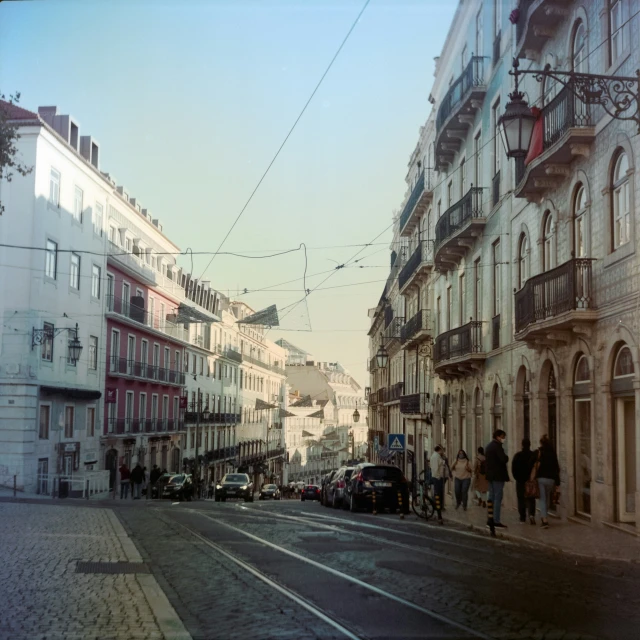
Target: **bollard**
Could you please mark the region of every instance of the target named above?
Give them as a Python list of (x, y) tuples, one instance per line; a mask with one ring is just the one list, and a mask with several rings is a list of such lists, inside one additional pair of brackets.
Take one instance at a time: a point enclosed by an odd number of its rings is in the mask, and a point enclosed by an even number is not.
[(436, 492), (435, 499), (435, 506), (437, 514), (438, 522), (439, 524), (443, 524), (443, 522), (441, 512), (440, 496), (438, 492)]
[(402, 495), (400, 491), (398, 491), (398, 502), (400, 513), (400, 519), (404, 519), (404, 515), (402, 499)]
[(13, 495), (14, 499), (16, 497), (17, 487), (17, 475), (14, 474), (13, 479)]
[(495, 526), (493, 514), (493, 500), (487, 500), (488, 519), (487, 524), (490, 529), (492, 537), (496, 537), (495, 530)]
[(372, 496), (373, 502), (373, 507), (372, 514), (375, 515), (377, 514), (376, 505), (376, 493), (374, 488)]

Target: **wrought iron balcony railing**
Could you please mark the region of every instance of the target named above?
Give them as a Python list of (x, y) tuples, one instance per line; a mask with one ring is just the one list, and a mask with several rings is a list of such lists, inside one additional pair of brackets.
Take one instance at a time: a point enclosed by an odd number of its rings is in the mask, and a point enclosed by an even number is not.
[(471, 354), (483, 352), (482, 341), (482, 323), (479, 321), (472, 321), (462, 326), (446, 332), (438, 336), (435, 343), (434, 358), (434, 363), (437, 364), (441, 362)]
[(444, 97), (438, 111), (436, 121), (436, 127), (439, 131), (447, 119), (455, 112), (457, 108), (464, 99), (467, 93), (471, 88), (484, 85), (484, 58), (479, 56), (474, 56), (470, 60), (465, 69), (455, 82), (451, 86), (447, 93)]
[(400, 412), (403, 414), (423, 414), (427, 413), (428, 393), (414, 393), (412, 394), (403, 395), (400, 400)]
[(401, 333), (401, 339), (403, 343), (409, 341), (421, 331), (430, 329), (430, 312), (426, 309), (418, 311), (402, 328)]
[(575, 258), (551, 270), (529, 278), (521, 289), (514, 294), (515, 312), (515, 328), (516, 334), (521, 332), (534, 323), (551, 319), (569, 311), (594, 309), (591, 260), (586, 258)]
[(400, 219), (399, 227), (401, 233), (407, 223), (420, 198), (425, 191), (431, 191), (431, 169), (426, 168), (422, 170), (412, 191), (403, 209)]
[(471, 187), (464, 197), (446, 210), (436, 223), (435, 234), (435, 243), (437, 247), (465, 226), (467, 222), (483, 216), (483, 204), (482, 200), (483, 188), (475, 187)]
[(391, 402), (399, 400), (402, 394), (404, 386), (404, 382), (399, 382), (384, 389), (384, 402)]
[(129, 376), (146, 380), (181, 386), (185, 385), (185, 374), (168, 368), (163, 368), (142, 362), (116, 356), (111, 356), (109, 360), (109, 374), (119, 376)]
[(425, 263), (428, 264), (433, 262), (433, 250), (434, 240), (421, 240), (413, 252), (407, 262), (402, 269), (398, 277), (399, 287), (401, 288), (405, 286), (405, 285), (417, 271), (421, 264)]
[(592, 124), (590, 108), (571, 93), (568, 88), (564, 88), (542, 109), (543, 127), (543, 148), (546, 150), (560, 140), (570, 128), (590, 126)]

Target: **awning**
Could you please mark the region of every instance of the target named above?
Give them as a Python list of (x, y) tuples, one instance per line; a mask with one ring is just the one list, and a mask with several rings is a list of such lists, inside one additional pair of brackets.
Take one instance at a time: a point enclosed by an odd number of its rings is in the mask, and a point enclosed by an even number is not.
[(219, 318), (213, 314), (208, 315), (190, 306), (180, 302), (177, 312), (175, 323), (203, 323), (220, 322)]
[(291, 413), (286, 410), (282, 408), (280, 408), (279, 413), (279, 418), (296, 417), (295, 414)]
[(324, 410), (320, 410), (306, 416), (308, 418), (315, 418), (324, 419)]
[(40, 388), (41, 393), (47, 396), (57, 395), (72, 399), (85, 400), (96, 400), (101, 398), (102, 394), (100, 391), (66, 387), (42, 386)]
[(265, 402), (264, 401), (260, 399), (256, 399), (255, 408), (257, 410), (264, 410), (273, 409), (277, 408), (277, 405), (272, 404)]
[(306, 438), (307, 437), (312, 437), (315, 435), (305, 430), (303, 430), (301, 435)]

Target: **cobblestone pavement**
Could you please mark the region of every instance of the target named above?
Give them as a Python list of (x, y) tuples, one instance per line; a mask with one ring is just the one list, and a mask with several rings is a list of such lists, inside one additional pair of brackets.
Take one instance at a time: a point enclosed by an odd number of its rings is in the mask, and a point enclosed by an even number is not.
[(0, 551), (0, 637), (4, 640), (65, 640), (157, 638), (165, 638), (136, 574), (118, 575), (76, 573), (76, 561), (134, 561), (127, 549), (127, 540), (113, 513), (106, 509), (98, 509), (49, 505), (1, 503), (0, 508), (0, 533), (2, 544)]
[[(334, 637), (336, 633), (319, 625), (300, 611), (294, 620), (277, 597), (238, 569), (227, 566), (215, 552), (190, 539), (190, 534), (172, 523), (185, 524), (307, 598), (355, 631), (368, 628), (361, 613), (343, 605), (350, 602), (349, 585), (338, 588), (321, 571), (292, 560), (222, 526), (226, 523), (430, 609), (492, 638), (589, 639), (635, 640), (640, 622), (640, 568), (631, 565), (580, 561), (543, 550), (525, 549), (505, 540), (494, 540), (462, 530), (435, 529), (389, 515), (352, 514), (311, 504), (287, 501), (254, 505), (199, 503), (169, 507), (163, 504), (142, 510), (124, 509), (118, 512), (168, 584), (159, 581), (194, 638)], [(376, 606), (396, 617), (394, 632), (361, 633), (361, 637), (399, 638), (444, 636), (416, 635), (405, 614), (381, 599)], [(184, 586), (195, 582), (199, 587), (186, 597)], [(283, 515), (302, 520), (285, 520)], [(330, 590), (333, 598), (323, 597)]]

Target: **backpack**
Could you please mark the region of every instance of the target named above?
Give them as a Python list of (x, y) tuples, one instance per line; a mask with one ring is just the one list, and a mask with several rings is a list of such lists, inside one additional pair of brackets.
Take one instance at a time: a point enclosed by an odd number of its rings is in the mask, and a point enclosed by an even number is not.
[(480, 462), (479, 473), (482, 475), (486, 475), (486, 459)]

